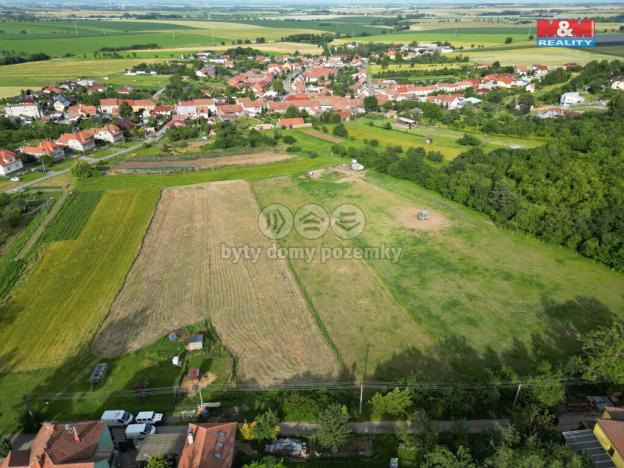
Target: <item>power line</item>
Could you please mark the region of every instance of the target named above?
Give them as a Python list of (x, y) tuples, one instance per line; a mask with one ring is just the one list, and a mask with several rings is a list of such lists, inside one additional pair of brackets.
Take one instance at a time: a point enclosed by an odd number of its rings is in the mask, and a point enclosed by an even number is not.
[[(612, 379), (599, 379), (590, 381), (582, 378), (570, 378), (566, 379), (558, 379), (527, 381), (466, 382), (422, 382), (410, 383), (403, 381), (366, 381), (365, 389), (376, 390), (382, 390), (392, 388), (438, 391), (447, 390), (477, 390), (494, 388), (505, 389), (517, 388), (519, 384), (528, 388), (542, 388), (556, 385), (571, 386), (593, 385), (612, 382)], [(332, 382), (314, 381), (316, 382), (288, 383), (283, 383), (271, 385), (264, 385), (249, 383), (213, 385), (201, 388), (217, 391), (263, 392), (273, 390), (308, 391), (319, 390), (356, 390), (361, 388), (362, 381), (342, 381)], [(30, 396), (28, 400), (42, 400), (51, 401), (55, 400), (96, 399), (114, 397), (145, 397), (178, 394), (195, 394), (197, 390), (174, 387), (155, 387), (139, 391), (127, 390), (100, 392), (43, 393)]]

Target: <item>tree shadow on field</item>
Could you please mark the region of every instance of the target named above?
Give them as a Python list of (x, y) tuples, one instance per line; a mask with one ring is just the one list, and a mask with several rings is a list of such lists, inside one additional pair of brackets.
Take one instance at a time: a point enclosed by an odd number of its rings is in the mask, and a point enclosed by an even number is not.
[(497, 352), (490, 345), (483, 351), (479, 350), (463, 336), (450, 334), (424, 350), (412, 347), (393, 354), (391, 358), (377, 366), (370, 376), (371, 380), (389, 380), (404, 378), (410, 375), (419, 375), (435, 381), (459, 378), (472, 378), (483, 374), (484, 369), (499, 370), (507, 366), (522, 375), (530, 374), (541, 361), (549, 361), (554, 364), (561, 363), (580, 351), (580, 337), (598, 328), (610, 326), (618, 317), (604, 304), (595, 298), (578, 297), (559, 303), (544, 298), (537, 314), (539, 321), (529, 339), (524, 341), (517, 337), (513, 338), (510, 346)]
[[(137, 334), (150, 327), (148, 310), (143, 308), (113, 319), (109, 315), (100, 329), (95, 336), (92, 342), (91, 347), (94, 353), (110, 357), (124, 354), (134, 350), (132, 345), (137, 339)], [(166, 333), (177, 327), (172, 328), (156, 335), (153, 341)]]

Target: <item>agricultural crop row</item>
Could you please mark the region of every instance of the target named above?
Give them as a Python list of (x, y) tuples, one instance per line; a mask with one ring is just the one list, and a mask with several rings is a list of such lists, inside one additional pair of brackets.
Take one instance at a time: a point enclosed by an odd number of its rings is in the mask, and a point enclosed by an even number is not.
[[(51, 243), (44, 246), (42, 258), (25, 280), (14, 291), (9, 302), (3, 308), (3, 325), (0, 329), (0, 371), (13, 371), (37, 369), (55, 366), (81, 351), (89, 342), (99, 327), (129, 268), (136, 255), (159, 196), (159, 191), (135, 191), (131, 192), (107, 192), (98, 204), (78, 239)], [(37, 346), (28, 346), (33, 334), (36, 329)]]
[(92, 213), (102, 197), (102, 192), (96, 191), (94, 192), (79, 192), (72, 194), (63, 206), (60, 211), (47, 228), (43, 237), (43, 242), (52, 242), (56, 241), (77, 239), (90, 217)]

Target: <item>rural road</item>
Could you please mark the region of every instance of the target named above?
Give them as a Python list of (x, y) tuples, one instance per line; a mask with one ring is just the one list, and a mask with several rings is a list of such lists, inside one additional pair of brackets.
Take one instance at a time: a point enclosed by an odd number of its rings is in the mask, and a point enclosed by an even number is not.
[[(484, 419), (480, 420), (459, 420), (455, 421), (447, 420), (435, 420), (431, 422), (437, 430), (450, 431), (457, 427), (462, 427), (469, 432), (480, 432), (493, 429), (497, 427), (504, 427), (509, 425), (509, 420), (505, 419)], [(355, 433), (360, 434), (391, 434), (396, 432), (396, 428), (398, 421), (367, 421), (365, 422), (355, 422), (351, 423)], [(307, 435), (312, 435), (316, 430), (319, 424), (311, 423), (283, 422), (279, 424), (281, 436)]]
[[(469, 432), (476, 433), (494, 429), (498, 427), (507, 427), (510, 423), (509, 419), (476, 419), (472, 420), (433, 420), (432, 423), (435, 428), (441, 431), (450, 431), (460, 427)], [(367, 421), (365, 422), (355, 422), (351, 423), (355, 433), (360, 434), (391, 434), (396, 432), (396, 428), (398, 421)], [(576, 430), (582, 422), (595, 421), (600, 415), (597, 413), (575, 413), (573, 414), (564, 414), (559, 417), (559, 421), (555, 428), (559, 431)], [(319, 426), (314, 423), (284, 422), (279, 423), (281, 436), (312, 435)]]

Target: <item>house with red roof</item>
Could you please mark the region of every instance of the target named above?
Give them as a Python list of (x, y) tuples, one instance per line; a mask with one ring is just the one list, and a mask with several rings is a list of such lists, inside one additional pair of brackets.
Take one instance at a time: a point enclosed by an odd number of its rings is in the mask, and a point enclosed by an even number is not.
[(2, 148), (0, 148), (0, 175), (5, 176), (11, 173), (19, 170), (23, 168), (23, 164), (20, 156), (13, 152)]
[(320, 67), (316, 67), (307, 70), (303, 73), (303, 77), (306, 83), (311, 83), (324, 82), (329, 80), (334, 74), (334, 70), (330, 68)]
[(229, 423), (213, 423), (199, 424), (189, 423), (186, 441), (178, 462), (177, 468), (228, 468), (232, 466), (234, 455), (235, 442), (237, 429), (237, 423), (233, 422)]
[(110, 431), (105, 421), (86, 421), (70, 423), (44, 423), (34, 439), (29, 449), (23, 450), (12, 450), (0, 465), (0, 468), (108, 468), (112, 466), (114, 454), (114, 446)]
[(96, 140), (104, 141), (113, 144), (123, 141), (123, 133), (121, 129), (117, 125), (113, 124), (108, 124), (103, 127), (95, 131), (94, 136)]
[(55, 142), (57, 145), (77, 151), (84, 152), (95, 149), (95, 129), (88, 129), (90, 130), (85, 130), (75, 133), (66, 133), (61, 135)]
[(297, 117), (299, 118), (285, 118), (279, 119), (277, 123), (277, 127), (283, 129), (292, 129), (301, 128), (306, 126), (305, 122), (303, 118)]
[(50, 140), (43, 140), (38, 144), (34, 146), (25, 145), (19, 149), (20, 152), (25, 154), (39, 158), (43, 156), (49, 156), (55, 160), (59, 160), (63, 158), (65, 154), (63, 147)]

